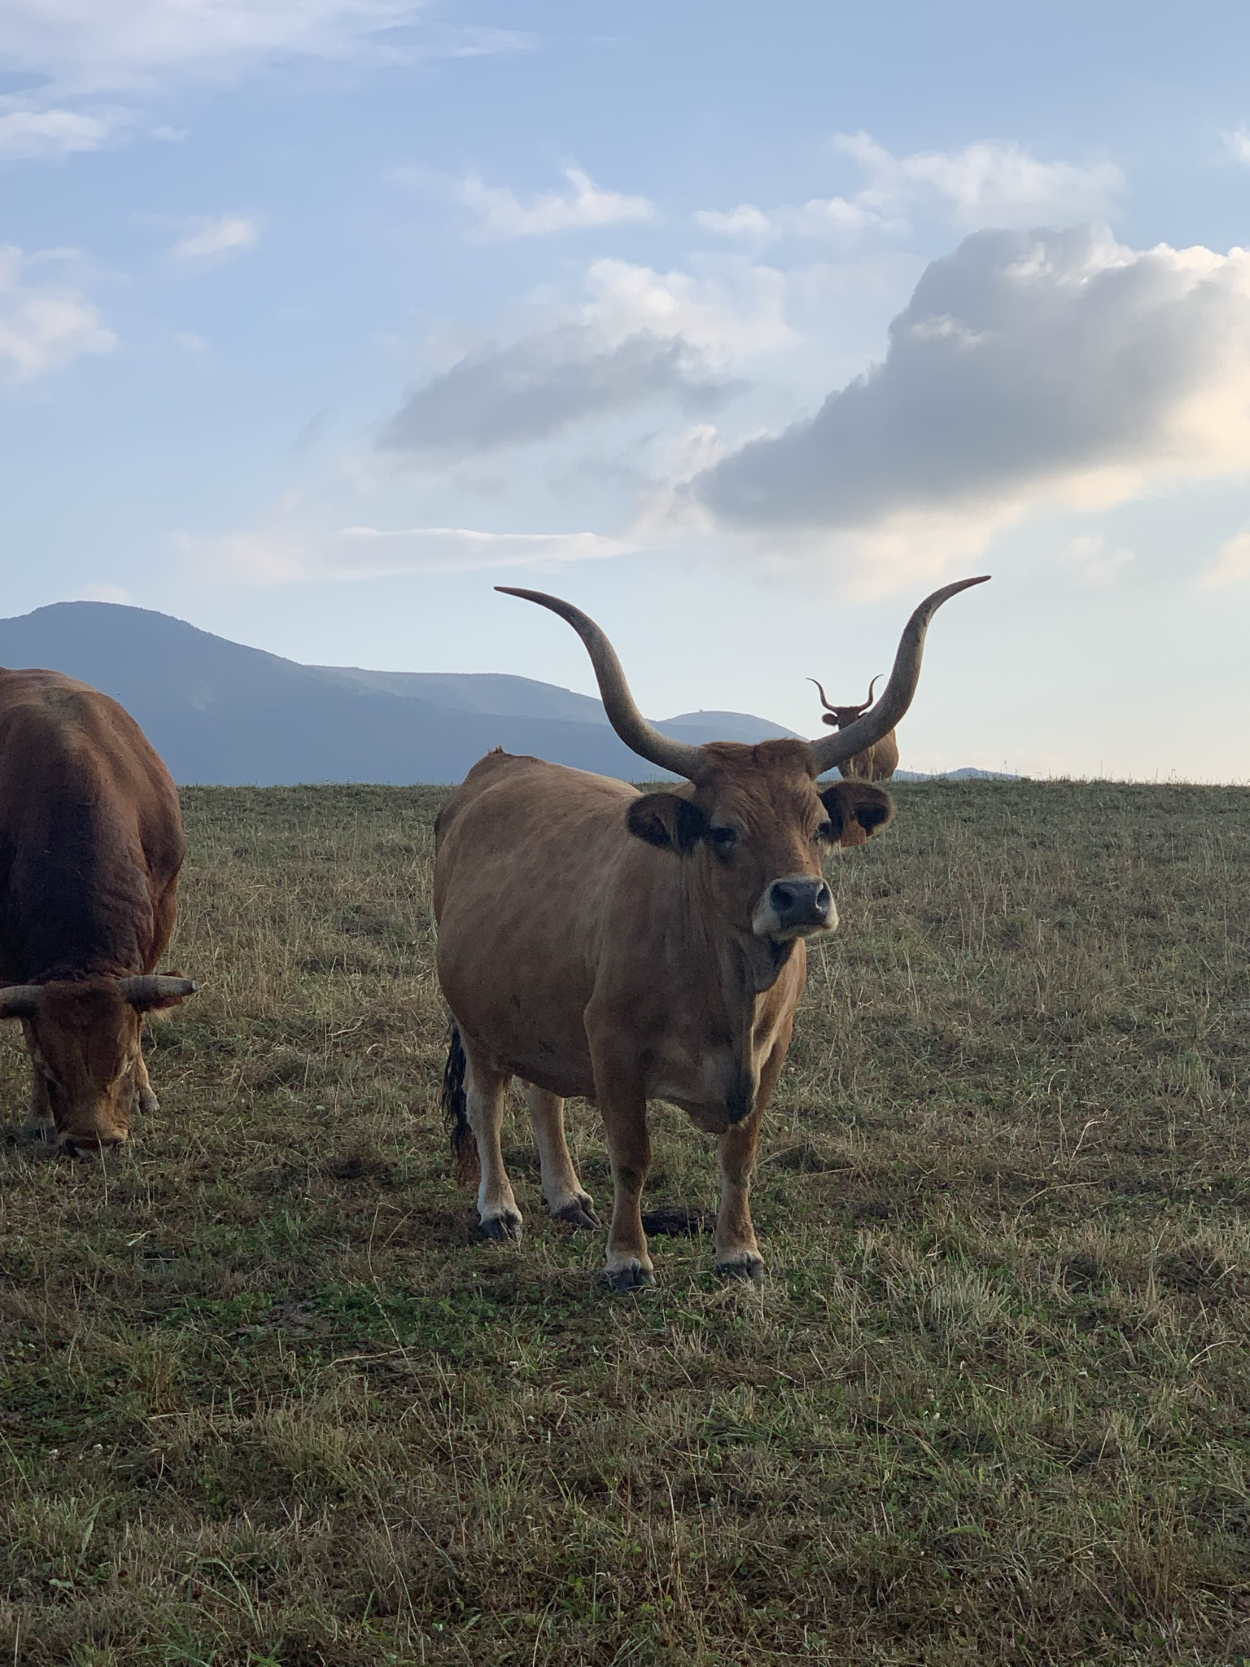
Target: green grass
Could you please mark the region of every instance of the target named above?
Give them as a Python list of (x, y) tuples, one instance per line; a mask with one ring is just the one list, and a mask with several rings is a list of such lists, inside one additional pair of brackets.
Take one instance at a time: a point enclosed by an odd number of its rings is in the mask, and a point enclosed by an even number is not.
[[(896, 826), (834, 867), (842, 930), (817, 955), (792, 1059), (766, 1126), (754, 1213), (772, 1277), (761, 1292), (715, 1283), (707, 1238), (656, 1239), (657, 1292), (613, 1300), (595, 1285), (603, 1244), (546, 1219), (523, 1115), (511, 1124), (509, 1160), (528, 1224), (521, 1249), (474, 1242), (470, 1199), (452, 1187), (436, 1105), (444, 1037), (428, 906), (434, 789), (193, 790), (185, 795), (192, 850), (173, 965), (203, 981), (201, 994), (156, 1031), (150, 1066), (164, 1107), (108, 1165), (70, 1165), (0, 1144), (0, 1660), (40, 1667), (351, 1667), (436, 1663), (724, 1667), (812, 1661), (875, 1667), (1160, 1663), (1231, 1667), (1250, 1652), (1250, 791), (1058, 784), (902, 785)], [(660, 1107), (651, 1204), (713, 1204), (713, 1143)], [(571, 1108), (577, 1165), (602, 1204), (611, 1190), (595, 1112)], [(25, 1100), (24, 1063), (11, 1033), (0, 1067), (14, 1126)]]

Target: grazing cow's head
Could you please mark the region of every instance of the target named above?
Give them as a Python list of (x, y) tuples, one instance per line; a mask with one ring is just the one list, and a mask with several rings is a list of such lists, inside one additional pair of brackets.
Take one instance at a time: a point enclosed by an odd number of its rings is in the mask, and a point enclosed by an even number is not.
[(875, 683), (880, 679), (880, 673), (871, 680), (866, 701), (856, 705), (834, 705), (829, 702), (821, 684), (814, 678), (807, 679), (815, 684), (821, 697), (822, 704), (825, 709), (822, 719), (823, 723), (841, 730), (857, 720), (872, 706)]
[(46, 1098), (58, 1147), (73, 1156), (118, 1146), (128, 1138), (130, 1111), (136, 1096), (143, 1013), (175, 1006), (197, 988), (192, 981), (177, 976), (151, 975), (115, 978), (97, 977), (0, 988), (0, 1017), (22, 1019), (34, 1068)]
[(821, 865), (822, 845), (861, 845), (892, 817), (893, 803), (884, 789), (856, 780), (822, 784), (816, 778), (880, 740), (907, 711), (918, 680), (924, 635), (933, 612), (950, 596), (984, 580), (970, 579), (942, 588), (918, 607), (905, 627), (888, 685), (876, 707), (837, 732), (814, 741), (776, 740), (750, 746), (731, 743), (689, 744), (662, 735), (639, 713), (612, 645), (594, 622), (571, 604), (543, 593), (498, 587), (555, 611), (579, 633), (590, 654), (608, 719), (622, 740), (642, 758), (686, 779), (688, 787), (644, 795), (628, 806), (628, 832), (693, 865), (692, 878), (720, 916), (739, 930), (776, 944), (834, 928), (838, 917)]

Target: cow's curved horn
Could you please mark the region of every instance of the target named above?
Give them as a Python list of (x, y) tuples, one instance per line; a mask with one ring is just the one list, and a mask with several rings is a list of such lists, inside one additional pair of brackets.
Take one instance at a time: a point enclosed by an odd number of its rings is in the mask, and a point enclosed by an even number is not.
[(873, 702), (873, 692), (875, 687), (875, 683), (880, 680), (882, 674), (877, 674), (870, 683), (867, 698), (864, 704), (865, 708), (871, 706)]
[(944, 602), (965, 589), (986, 582), (990, 576), (986, 575), (963, 580), (943, 587), (926, 598), (914, 611), (903, 630), (890, 677), (881, 698), (871, 710), (843, 729), (809, 743), (809, 760), (813, 775), (817, 776), (870, 747), (896, 726), (910, 706), (919, 678), (925, 635), (932, 616)]
[(821, 698), (822, 705), (827, 712), (835, 712), (837, 709), (828, 701), (827, 696), (820, 682), (814, 678), (809, 677), (805, 680), (812, 682), (817, 688)]
[(0, 988), (0, 1019), (11, 1018), (32, 1018), (38, 1004), (41, 993), (41, 986), (31, 985), (15, 985)]
[(497, 590), (544, 606), (563, 618), (579, 634), (589, 653), (608, 720), (620, 739), (642, 758), (673, 773), (691, 780), (698, 771), (702, 758), (700, 747), (666, 737), (643, 717), (634, 700), (618, 657), (606, 635), (586, 614), (568, 602), (548, 594), (526, 589), (497, 586)]
[(196, 992), (198, 985), (192, 980), (175, 976), (163, 975), (136, 975), (124, 977), (118, 980), (119, 990), (124, 1000), (136, 1007), (148, 1007), (163, 1001), (188, 997)]

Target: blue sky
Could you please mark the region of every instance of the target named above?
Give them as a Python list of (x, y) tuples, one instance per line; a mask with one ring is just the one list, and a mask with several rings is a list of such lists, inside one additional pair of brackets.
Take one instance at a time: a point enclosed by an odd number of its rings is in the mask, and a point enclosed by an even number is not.
[(134, 602), (302, 660), (416, 669), (503, 670), (589, 688), (581, 646), (561, 624), (491, 590), (496, 582), (556, 590), (591, 611), (614, 637), (648, 713), (734, 706), (817, 733), (812, 674), (839, 700), (861, 699), (915, 600), (946, 578), (991, 571), (994, 583), (955, 600), (935, 623), (922, 690), (901, 734), (905, 765), (1248, 782), (1247, 628), (1250, 618), (1250, 139), (1250, 13), (1230, 4), (1205, 10), (1059, 4), (1029, 15), (986, 5), (843, 8), (816, 3), (426, 5), (403, 0), (9, 0), (0, 11), (0, 454), (7, 514), (6, 614), (81, 595)]

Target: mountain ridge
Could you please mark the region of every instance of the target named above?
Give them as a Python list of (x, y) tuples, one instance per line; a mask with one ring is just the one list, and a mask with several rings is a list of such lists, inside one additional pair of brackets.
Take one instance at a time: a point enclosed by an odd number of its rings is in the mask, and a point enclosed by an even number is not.
[[(647, 772), (607, 724), (599, 699), (538, 681), (502, 673), (386, 672), (367, 668), (308, 665), (210, 633), (172, 615), (119, 603), (84, 601), (52, 604), (0, 621), (0, 666), (47, 666), (87, 682), (116, 698), (134, 715), (181, 784), (230, 785), (371, 782), (390, 784), (458, 782), (477, 759), (495, 746), (634, 781)], [(715, 739), (753, 743), (794, 733), (754, 714), (698, 711), (655, 720), (667, 732), (696, 744)]]

